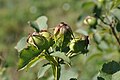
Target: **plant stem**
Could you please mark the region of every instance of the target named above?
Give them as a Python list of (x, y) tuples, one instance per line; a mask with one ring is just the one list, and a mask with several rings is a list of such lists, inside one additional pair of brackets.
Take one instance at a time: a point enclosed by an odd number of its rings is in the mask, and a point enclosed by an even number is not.
[(71, 52), (71, 50), (69, 50), (66, 54), (67, 57)]
[(54, 59), (51, 55), (50, 57), (49, 51), (46, 51), (45, 55), (46, 54), (45, 58), (46, 56), (46, 58), (51, 64), (58, 65), (57, 61), (55, 60)]
[(54, 78), (55, 80), (59, 80), (60, 76), (61, 66), (59, 64), (59, 58), (56, 58), (56, 59), (58, 63), (58, 65), (55, 65), (55, 74)]
[[(120, 47), (120, 42), (119, 38), (118, 38), (114, 28), (113, 20), (109, 25), (112, 31), (112, 32), (116, 39)], [(106, 14), (106, 17), (110, 23), (110, 21), (109, 19)]]
[(118, 38), (116, 33), (114, 27), (113, 28), (110, 24), (110, 27), (112, 31), (112, 32), (116, 39), (120, 47), (120, 42), (119, 38)]
[(54, 57), (53, 59), (53, 57), (49, 55), (49, 51), (46, 51), (46, 57), (47, 59), (50, 63), (52, 67), (54, 78), (54, 80), (59, 80), (60, 76), (61, 66), (59, 64), (59, 58), (58, 57)]
[[(109, 23), (106, 23), (103, 19), (99, 18), (104, 24), (109, 25), (113, 34), (117, 41), (120, 47), (120, 42), (119, 38), (118, 38), (114, 28), (113, 25), (113, 23), (107, 24)], [(108, 18), (106, 17), (108, 20), (110, 20)], [(109, 21), (109, 22), (110, 22), (111, 21)]]
[(58, 77), (58, 66), (55, 66), (55, 80), (59, 80)]

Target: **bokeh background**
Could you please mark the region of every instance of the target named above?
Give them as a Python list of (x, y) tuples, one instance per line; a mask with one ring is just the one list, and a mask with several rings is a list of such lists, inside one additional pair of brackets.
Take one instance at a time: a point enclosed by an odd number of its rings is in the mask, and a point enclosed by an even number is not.
[[(14, 47), (16, 47), (15, 46), (21, 37), (26, 36), (34, 30), (28, 25), (28, 21), (33, 21), (37, 19), (40, 16), (44, 15), (48, 17), (48, 23), (49, 27), (53, 28), (54, 27), (62, 21), (64, 21), (68, 23), (71, 27), (73, 31), (75, 31), (79, 28), (84, 28), (84, 26), (80, 26), (81, 22), (79, 20), (82, 18), (80, 17), (84, 17), (88, 15), (92, 15), (92, 11), (94, 6), (93, 1), (96, 1), (94, 0), (0, 0), (0, 80), (37, 80), (37, 73), (39, 69), (39, 64), (36, 66), (32, 68), (27, 71), (17, 71), (17, 68), (18, 54)], [(78, 80), (97, 80), (93, 78), (97, 75), (98, 72), (101, 68), (102, 64), (106, 61), (111, 60), (111, 58), (117, 61), (119, 61), (120, 57), (119, 53), (117, 49), (118, 45), (115, 46), (114, 44), (116, 44), (116, 40), (111, 35), (107, 34), (102, 34), (103, 37), (107, 36), (107, 40), (111, 41), (110, 44), (103, 41), (99, 47), (102, 49), (98, 49), (96, 46), (96, 44), (91, 42), (90, 45), (93, 47), (90, 47), (90, 52), (86, 55), (80, 55), (72, 59), (73, 70), (72, 68), (72, 70), (76, 72), (78, 76)], [(44, 78), (38, 80), (50, 80), (49, 75), (53, 74), (49, 72), (44, 77)], [(75, 73), (72, 74), (76, 75)], [(72, 75), (67, 75), (69, 76), (73, 75), (71, 74)]]

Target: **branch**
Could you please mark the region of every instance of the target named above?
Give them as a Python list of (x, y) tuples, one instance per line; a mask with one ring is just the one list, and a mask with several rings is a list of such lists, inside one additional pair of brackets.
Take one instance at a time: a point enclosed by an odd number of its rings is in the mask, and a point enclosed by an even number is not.
[(112, 32), (116, 39), (120, 47), (120, 42), (119, 38), (118, 38), (114, 28), (112, 25), (109, 25), (112, 31)]
[(120, 42), (119, 38), (118, 38), (114, 28), (113, 26), (113, 22), (112, 24), (108, 18), (107, 19), (109, 20), (110, 24), (106, 23), (103, 19), (99, 17), (100, 20), (106, 25), (110, 26), (111, 29), (113, 34), (115, 37), (120, 47)]

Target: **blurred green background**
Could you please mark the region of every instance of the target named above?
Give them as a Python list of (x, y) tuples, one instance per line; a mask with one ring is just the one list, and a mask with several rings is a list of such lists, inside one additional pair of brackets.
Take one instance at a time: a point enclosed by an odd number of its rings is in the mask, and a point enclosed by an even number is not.
[[(92, 15), (92, 10), (94, 6), (92, 2), (95, 0), (0, 0), (0, 80), (37, 80), (37, 73), (39, 69), (39, 65), (36, 65), (38, 66), (32, 68), (26, 72), (27, 71), (22, 71), (18, 72), (17, 69), (18, 54), (16, 50), (14, 48), (17, 43), (21, 37), (26, 36), (33, 31), (32, 27), (31, 29), (27, 22), (36, 20), (38, 17), (44, 15), (48, 17), (48, 23), (49, 27), (55, 27), (59, 22), (64, 21), (68, 23), (72, 28), (73, 31), (76, 31), (76, 29), (80, 28), (79, 23), (80, 16), (83, 16)], [(106, 61), (111, 59), (111, 58), (117, 61), (119, 61), (120, 56), (116, 46), (113, 47), (113, 46), (116, 42), (113, 37), (108, 34), (102, 34), (102, 36), (103, 36), (107, 35), (108, 41), (111, 37), (112, 39), (111, 44), (109, 45), (103, 41), (100, 46), (101, 47), (102, 45), (104, 49), (100, 50), (97, 47), (96, 49), (96, 44), (91, 42), (90, 44), (92, 44), (90, 48), (90, 52), (86, 55), (80, 55), (72, 59), (73, 70), (75, 70), (78, 76), (78, 80), (97, 80), (93, 78), (97, 75), (97, 74), (102, 64)], [(39, 80), (50, 80), (49, 77), (46, 75), (53, 74), (51, 73), (50, 73), (45, 75), (48, 77), (46, 77)], [(83, 26), (82, 26), (83, 28), (85, 27)]]

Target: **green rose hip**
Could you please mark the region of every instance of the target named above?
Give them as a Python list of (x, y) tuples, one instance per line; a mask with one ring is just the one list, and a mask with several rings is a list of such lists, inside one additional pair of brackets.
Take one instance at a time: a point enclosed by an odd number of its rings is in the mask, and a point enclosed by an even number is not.
[(48, 41), (47, 40), (44, 36), (38, 35), (33, 35), (32, 39), (33, 39), (34, 44), (39, 48), (37, 49), (46, 49), (47, 45), (48, 45)]
[(28, 43), (29, 43), (35, 46), (39, 49), (43, 49), (42, 50), (47, 48), (48, 44), (48, 40), (43, 36), (35, 32), (36, 33), (34, 33), (31, 35), (30, 36), (28, 39)]
[(97, 19), (96, 18), (91, 16), (87, 16), (84, 21), (84, 24), (88, 25), (92, 28), (95, 28), (97, 24)]

